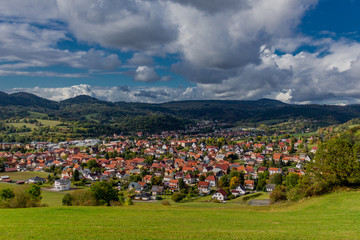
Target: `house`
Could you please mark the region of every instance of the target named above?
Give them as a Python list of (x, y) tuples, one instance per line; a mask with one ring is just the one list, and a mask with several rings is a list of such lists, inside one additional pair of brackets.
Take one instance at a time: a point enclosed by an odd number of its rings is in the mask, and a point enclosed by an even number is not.
[(212, 195), (212, 199), (215, 199), (219, 201), (223, 201), (226, 200), (228, 195), (227, 194), (225, 190), (221, 189), (219, 189), (216, 193)]
[(245, 195), (246, 194), (246, 190), (244, 186), (240, 184), (241, 185), (238, 185), (235, 189), (231, 190), (231, 193), (236, 197), (241, 195)]
[(145, 191), (149, 188), (148, 187), (147, 183), (143, 182), (138, 182), (138, 183), (140, 186), (140, 188), (138, 188), (134, 191)]
[(41, 183), (39, 182), (44, 183), (46, 182), (46, 179), (36, 176), (36, 177), (31, 178), (27, 181), (30, 183)]
[(282, 169), (280, 168), (276, 168), (273, 167), (269, 168), (269, 173), (270, 175), (275, 174), (279, 174), (280, 173), (281, 174), (282, 173)]
[(198, 185), (198, 190), (200, 194), (204, 195), (208, 195), (210, 192), (210, 183), (205, 181), (200, 181)]
[(244, 185), (245, 185), (245, 189), (252, 190), (254, 190), (254, 180), (245, 180)]
[(215, 187), (216, 185), (216, 179), (214, 175), (210, 175), (204, 180), (207, 182), (209, 182), (210, 186), (211, 187)]
[(190, 174), (187, 174), (184, 179), (184, 183), (186, 183), (188, 185), (195, 183), (196, 179)]
[(142, 193), (135, 195), (135, 200), (141, 200), (146, 201), (150, 200), (151, 196), (149, 193)]
[(153, 187), (152, 185), (151, 191), (152, 195), (160, 195), (164, 194), (164, 186), (162, 186), (154, 185)]
[(266, 191), (269, 192), (273, 192), (271, 191), (275, 190), (276, 185), (274, 184), (267, 184), (266, 187)]
[(128, 189), (130, 190), (141, 189), (141, 185), (137, 182), (130, 182), (129, 186), (128, 184)]
[(179, 185), (178, 187), (179, 181), (180, 180), (176, 180), (172, 179), (174, 180), (170, 180), (169, 185), (169, 187), (172, 191), (179, 190)]
[(71, 185), (71, 181), (67, 179), (57, 179), (59, 180), (55, 180), (55, 189), (59, 191), (63, 191), (70, 190)]
[(147, 175), (143, 178), (143, 182), (150, 183), (151, 183), (152, 177), (152, 175)]

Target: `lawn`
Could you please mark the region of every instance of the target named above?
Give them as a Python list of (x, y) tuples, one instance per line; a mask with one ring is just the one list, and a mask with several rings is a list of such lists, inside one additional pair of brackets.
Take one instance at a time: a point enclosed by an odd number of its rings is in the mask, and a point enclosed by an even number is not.
[(28, 180), (30, 178), (37, 176), (44, 178), (46, 178), (49, 174), (50, 173), (38, 172), (10, 172), (6, 173), (2, 172), (4, 173), (0, 173), (0, 176), (9, 176), (13, 181), (24, 180)]
[(286, 204), (263, 207), (254, 207), (245, 205), (206, 203), (183, 203), (164, 206), (158, 203), (137, 203), (133, 206), (127, 207), (53, 207), (26, 209), (0, 209), (0, 239), (358, 239), (360, 235), (360, 192), (337, 192), (325, 196), (311, 199), (295, 204)]

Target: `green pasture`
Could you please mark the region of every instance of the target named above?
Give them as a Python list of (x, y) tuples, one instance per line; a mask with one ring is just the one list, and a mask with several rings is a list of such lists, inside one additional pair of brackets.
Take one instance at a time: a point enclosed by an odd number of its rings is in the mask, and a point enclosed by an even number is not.
[(198, 202), (174, 203), (169, 206), (164, 206), (159, 203), (137, 203), (133, 206), (124, 207), (53, 207), (18, 209), (0, 209), (0, 239), (359, 239), (360, 233), (360, 192), (355, 191), (347, 192), (342, 191), (306, 200), (299, 203), (272, 205), (274, 206), (257, 207), (235, 204), (222, 204)]

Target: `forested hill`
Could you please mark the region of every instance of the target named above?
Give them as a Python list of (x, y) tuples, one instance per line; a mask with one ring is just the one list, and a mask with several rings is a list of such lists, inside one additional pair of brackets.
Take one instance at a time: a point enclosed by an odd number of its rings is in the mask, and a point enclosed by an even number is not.
[(48, 100), (29, 93), (23, 93), (7, 94), (0, 91), (0, 118), (4, 120), (10, 118), (19, 117), (23, 118), (31, 116), (31, 112), (46, 113), (50, 118), (89, 123), (94, 123), (104, 125), (115, 125), (119, 128), (125, 131), (156, 131), (182, 129), (188, 124), (196, 120), (208, 120), (219, 121), (234, 125), (238, 125), (242, 123), (277, 123), (285, 121), (298, 119), (309, 120), (316, 122), (322, 126), (339, 123), (343, 123), (351, 119), (360, 117), (360, 105), (339, 106), (329, 105), (299, 105), (287, 104), (279, 101), (267, 99), (254, 100), (232, 101), (224, 100), (178, 101), (159, 104), (134, 103), (120, 102), (113, 103), (99, 100), (95, 98), (87, 96), (79, 96), (59, 102)]

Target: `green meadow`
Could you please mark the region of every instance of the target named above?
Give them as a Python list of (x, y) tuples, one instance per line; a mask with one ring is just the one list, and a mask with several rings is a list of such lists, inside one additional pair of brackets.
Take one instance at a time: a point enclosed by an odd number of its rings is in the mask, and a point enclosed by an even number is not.
[[(20, 209), (0, 209), (0, 239), (360, 239), (360, 191), (339, 191), (325, 196), (308, 199), (298, 203), (258, 207), (228, 203), (224, 204), (201, 202), (173, 203), (169, 206), (164, 206), (160, 203), (136, 203), (132, 206), (126, 207), (59, 207), (51, 207)], [(44, 196), (43, 202), (60, 199), (59, 195), (46, 196), (47, 192)]]

